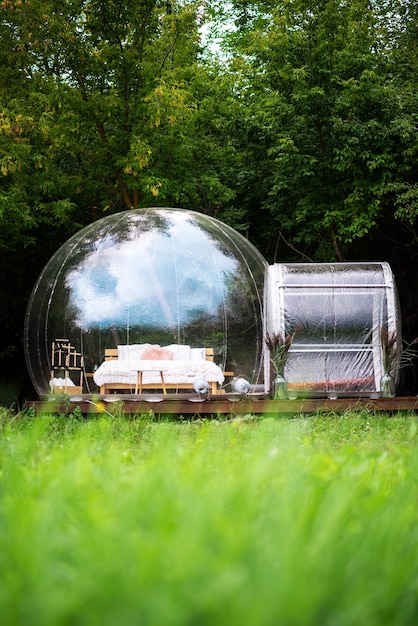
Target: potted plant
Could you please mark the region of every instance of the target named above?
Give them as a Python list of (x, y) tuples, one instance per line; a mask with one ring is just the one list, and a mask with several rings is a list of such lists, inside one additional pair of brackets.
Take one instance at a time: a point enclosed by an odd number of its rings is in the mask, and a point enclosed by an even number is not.
[(393, 372), (394, 364), (399, 355), (399, 348), (396, 333), (394, 332), (389, 333), (387, 326), (382, 326), (380, 331), (381, 349), (383, 376), (382, 374), (380, 385), (380, 389), (382, 397), (394, 397), (396, 393), (396, 387)]
[(288, 396), (288, 386), (284, 374), (285, 367), (288, 357), (288, 353), (294, 337), (296, 330), (284, 335), (280, 333), (266, 334), (266, 344), (270, 354), (270, 360), (276, 376), (272, 382), (273, 398), (278, 399), (286, 399)]
[(412, 348), (418, 344), (418, 337), (404, 346), (399, 342), (395, 332), (389, 333), (387, 326), (382, 326), (380, 334), (382, 363), (383, 374), (381, 378), (380, 385), (381, 395), (384, 397), (394, 397), (396, 393), (396, 386), (394, 376), (394, 364), (398, 364), (399, 369), (412, 365), (417, 357), (416, 348)]

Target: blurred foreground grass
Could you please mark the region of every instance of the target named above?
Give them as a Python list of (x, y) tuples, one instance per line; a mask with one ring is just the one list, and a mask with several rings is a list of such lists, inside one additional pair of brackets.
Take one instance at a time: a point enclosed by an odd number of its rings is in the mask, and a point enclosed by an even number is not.
[(418, 423), (414, 415), (383, 417), (365, 413), (295, 419), (244, 419), (231, 422), (153, 422), (148, 418), (129, 419), (104, 417), (87, 421), (51, 416), (28, 419), (0, 418), (0, 617), (2, 625), (92, 625), (221, 626), (304, 625), (373, 626), (417, 624), (418, 614)]

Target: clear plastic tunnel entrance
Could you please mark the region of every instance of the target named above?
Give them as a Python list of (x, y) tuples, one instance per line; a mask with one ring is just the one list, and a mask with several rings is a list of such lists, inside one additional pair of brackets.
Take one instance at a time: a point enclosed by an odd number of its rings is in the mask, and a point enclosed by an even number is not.
[(261, 254), (238, 232), (217, 220), (195, 212), (178, 209), (154, 208), (128, 211), (104, 218), (84, 228), (60, 248), (43, 270), (33, 290), (27, 310), (25, 328), (25, 349), (28, 368), (35, 388), (40, 396), (49, 393), (52, 367), (52, 347), (59, 348), (61, 339), (67, 341), (73, 351), (74, 359), (79, 355), (82, 371), (69, 369), (66, 374), (82, 393), (96, 393), (92, 375), (103, 360), (106, 349), (135, 344), (172, 345), (213, 348), (215, 362), (221, 369), (245, 377), (252, 383), (259, 383), (263, 376), (263, 288), (266, 263)]
[[(268, 267), (266, 272), (265, 327), (268, 334), (294, 334), (285, 367), (285, 374), (290, 390), (301, 395), (303, 392), (324, 394), (366, 394), (380, 391), (380, 382), (384, 372), (382, 354), (382, 333), (386, 332), (401, 347), (400, 319), (397, 292), (393, 276), (388, 263), (371, 263), (302, 264), (276, 264)], [(265, 378), (267, 386), (272, 379), (268, 356), (265, 360)], [(391, 372), (396, 379), (399, 367), (399, 353), (392, 363)]]

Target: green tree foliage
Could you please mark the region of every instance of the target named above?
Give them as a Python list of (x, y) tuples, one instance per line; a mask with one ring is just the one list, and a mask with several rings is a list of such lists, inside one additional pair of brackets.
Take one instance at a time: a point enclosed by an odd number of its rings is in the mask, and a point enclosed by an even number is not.
[[(253, 206), (252, 222), (270, 257), (289, 246), (301, 257), (323, 260), (343, 259), (348, 255), (352, 241), (366, 237), (389, 214), (395, 217), (415, 219), (415, 193), (416, 149), (418, 136), (416, 103), (406, 99), (395, 79), (396, 66), (392, 50), (388, 45), (388, 10), (384, 3), (370, 3), (363, 0), (347, 3), (340, 0), (295, 0), (291, 2), (254, 2), (234, 1), (237, 29), (230, 38), (231, 49), (241, 54), (241, 66), (249, 85), (246, 94), (248, 104), (244, 138), (248, 170), (253, 181), (259, 180), (261, 186), (243, 189), (247, 202)], [(400, 30), (399, 38), (411, 32), (412, 21), (407, 30)], [(231, 63), (237, 67), (238, 54)]]
[[(194, 201), (205, 181), (198, 181), (199, 168), (194, 158), (198, 152), (202, 165), (207, 152), (200, 143), (206, 138), (199, 118), (199, 97), (206, 98), (210, 77), (197, 62), (200, 51), (199, 34), (199, 2), (170, 2), (154, 0), (115, 2), (62, 2), (39, 0), (3, 2), (3, 12), (7, 15), (2, 25), (13, 44), (24, 48), (19, 69), (25, 74), (31, 97), (25, 104), (41, 113), (35, 119), (47, 146), (40, 146), (35, 156), (37, 167), (45, 171), (43, 184), (49, 194), (57, 192), (61, 200), (66, 191), (62, 184), (66, 179), (72, 191), (72, 201), (85, 207), (98, 205), (101, 210), (121, 210), (155, 202), (157, 197), (164, 202), (178, 198)], [(194, 189), (190, 189), (191, 178), (180, 184), (192, 163), (194, 167)], [(218, 180), (212, 180), (220, 195), (217, 202), (229, 193)], [(14, 161), (4, 163), (10, 174), (16, 166)], [(60, 175), (54, 176), (54, 165)]]
[(391, 58), (391, 78), (397, 90), (404, 115), (401, 121), (399, 131), (402, 135), (406, 158), (403, 164), (403, 177), (402, 182), (399, 186), (394, 202), (396, 209), (396, 216), (413, 227), (418, 216), (418, 145), (416, 129), (418, 114), (418, 7), (417, 3), (411, 0), (397, 0), (387, 8), (386, 30), (387, 46), (390, 50)]

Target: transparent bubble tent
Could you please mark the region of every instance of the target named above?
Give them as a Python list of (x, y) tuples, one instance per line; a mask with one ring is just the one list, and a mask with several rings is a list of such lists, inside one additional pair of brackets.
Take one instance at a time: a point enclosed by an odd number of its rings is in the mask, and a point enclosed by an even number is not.
[[(289, 393), (300, 394), (306, 391), (332, 395), (355, 394), (367, 394), (381, 391), (381, 379), (385, 375), (383, 353), (388, 344), (385, 338), (391, 340), (395, 348), (401, 345), (400, 319), (397, 292), (393, 275), (388, 263), (374, 263), (298, 264), (277, 264), (269, 266), (266, 271), (265, 292), (265, 327), (270, 336), (274, 334), (293, 336), (288, 353), (284, 374), (289, 386)], [(396, 380), (399, 370), (399, 349), (394, 351), (394, 357), (390, 365), (390, 372)], [(273, 379), (269, 359), (265, 358), (265, 377), (267, 384)]]
[[(138, 390), (138, 374), (159, 379), (169, 368), (168, 360), (188, 361), (194, 381), (199, 375), (196, 362), (208, 359), (217, 370), (201, 377), (213, 376), (219, 389), (226, 388), (229, 379), (225, 373), (244, 377), (254, 385), (263, 379), (263, 291), (266, 262), (261, 254), (238, 232), (217, 220), (199, 213), (179, 209), (153, 208), (128, 211), (106, 217), (80, 230), (57, 251), (39, 276), (28, 304), (25, 323), (25, 352), (28, 369), (36, 391), (42, 397), (55, 389), (88, 394), (110, 389), (96, 374), (112, 350), (120, 366), (127, 349), (133, 348), (123, 388)], [(146, 360), (150, 371), (139, 371), (134, 363), (137, 358)]]

